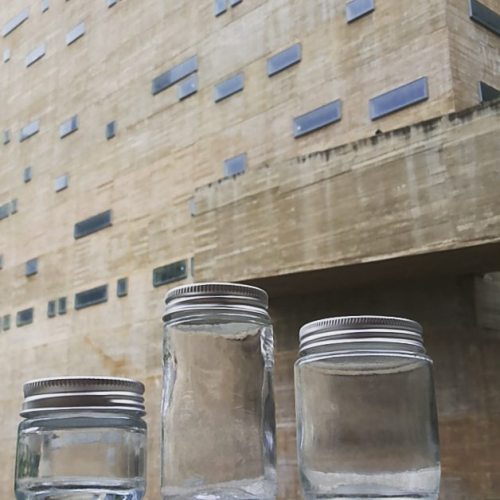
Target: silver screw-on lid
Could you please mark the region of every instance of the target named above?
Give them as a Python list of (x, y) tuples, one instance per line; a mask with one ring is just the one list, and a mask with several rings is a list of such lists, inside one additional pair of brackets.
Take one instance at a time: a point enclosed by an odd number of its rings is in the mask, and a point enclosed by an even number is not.
[(127, 378), (109, 377), (78, 376), (74, 377), (66, 377), (37, 379), (25, 383), (23, 388), (24, 398), (21, 415), (25, 417), (46, 412), (81, 410), (112, 410), (124, 412), (130, 412), (140, 415), (145, 415), (144, 396), (144, 386), (141, 382)]
[(170, 314), (199, 308), (228, 306), (231, 307), (266, 310), (268, 306), (268, 294), (263, 290), (253, 286), (240, 284), (228, 283), (208, 282), (210, 283), (197, 283), (179, 286), (170, 290), (165, 297), (165, 312), (163, 320)]
[(346, 316), (342, 317), (335, 317), (318, 320), (304, 325), (299, 331), (300, 351), (322, 346), (328, 344), (339, 344), (371, 342), (392, 342), (414, 346), (423, 350), (422, 328), (420, 324), (415, 321), (406, 318), (382, 316)]

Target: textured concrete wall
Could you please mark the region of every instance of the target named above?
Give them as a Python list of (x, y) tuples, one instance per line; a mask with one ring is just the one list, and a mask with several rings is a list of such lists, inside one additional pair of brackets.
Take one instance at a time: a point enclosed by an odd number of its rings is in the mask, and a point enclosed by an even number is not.
[(500, 233), (500, 202), (498, 188), (500, 177), (499, 102), (465, 113), (455, 114), (337, 148), (288, 161), (264, 165), (242, 176), (200, 189), (196, 195), (196, 254), (197, 277), (221, 276), (230, 280), (250, 279), (332, 267), (460, 248), (498, 241)]

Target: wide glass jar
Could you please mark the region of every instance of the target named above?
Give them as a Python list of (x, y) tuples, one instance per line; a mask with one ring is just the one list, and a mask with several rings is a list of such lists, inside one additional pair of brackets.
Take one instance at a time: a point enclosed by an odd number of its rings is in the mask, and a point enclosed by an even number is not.
[(273, 334), (271, 320), (267, 312), (268, 298), (264, 290), (244, 285), (218, 283), (190, 284), (167, 292), (164, 320), (164, 379), (162, 409), (162, 499), (196, 499), (205, 500), (254, 499), (265, 500), (275, 498), (276, 490), (275, 467), (275, 421), (272, 383), (273, 355)]
[(142, 383), (130, 379), (86, 377), (66, 377), (35, 380), (24, 384), (24, 401), (21, 415), (25, 418), (19, 425), (17, 447), (15, 488), (16, 500), (141, 500), (145, 491), (146, 448), (146, 424), (142, 418), (145, 414)]
[(437, 418), (433, 383), (432, 362), (424, 349), (421, 326), (416, 322), (400, 318), (363, 316), (331, 318), (307, 324), (300, 331), (300, 352), (295, 367), (295, 375), (298, 455), (302, 489), (306, 499), (417, 499), (434, 500), (438, 498), (440, 471)]

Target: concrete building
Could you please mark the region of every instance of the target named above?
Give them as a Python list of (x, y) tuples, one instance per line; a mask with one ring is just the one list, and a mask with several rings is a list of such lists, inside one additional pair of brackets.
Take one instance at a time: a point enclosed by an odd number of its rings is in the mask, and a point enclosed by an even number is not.
[(190, 3), (165, 0), (6, 0), (1, 10), (0, 125), (0, 316), (0, 423), (0, 498), (11, 498), (16, 430), (24, 380), (53, 375), (100, 374), (135, 377), (146, 382), (150, 448), (148, 499), (158, 498), (162, 299), (168, 287), (191, 281), (244, 281), (261, 285), (270, 292), (277, 339), (276, 393), (278, 420), (280, 499), (299, 499), (295, 453), (292, 375), (299, 326), (306, 321), (336, 314), (375, 313), (408, 316), (423, 322), (428, 349), (435, 362), (442, 448), (442, 500), (481, 500), (498, 498), (500, 486), (500, 278), (500, 148), (500, 5), (498, 0), (199, 0)]

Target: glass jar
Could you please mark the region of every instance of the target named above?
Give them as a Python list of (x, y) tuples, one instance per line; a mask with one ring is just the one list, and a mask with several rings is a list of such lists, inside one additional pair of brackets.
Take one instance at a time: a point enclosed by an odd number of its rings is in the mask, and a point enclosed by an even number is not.
[(196, 499), (205, 500), (254, 499), (265, 500), (275, 498), (276, 485), (275, 472), (275, 421), (272, 382), (272, 372), (274, 360), (272, 324), (267, 312), (268, 296), (263, 290), (245, 285), (216, 283), (204, 283), (178, 287), (167, 293), (164, 319), (164, 376), (162, 410), (162, 499)]
[(295, 365), (295, 377), (298, 455), (302, 489), (306, 499), (417, 499), (434, 500), (438, 498), (440, 475), (440, 465), (437, 420), (431, 359), (427, 356), (423, 343), (421, 326), (416, 322), (400, 318), (369, 316), (331, 318), (309, 323), (301, 328), (299, 358)]
[(24, 384), (24, 400), (21, 416), (25, 418), (19, 425), (17, 446), (15, 492), (17, 500), (139, 500), (143, 498), (145, 489), (146, 446), (146, 424), (142, 418), (145, 414), (142, 383), (130, 379), (86, 377), (66, 377), (35, 380)]

